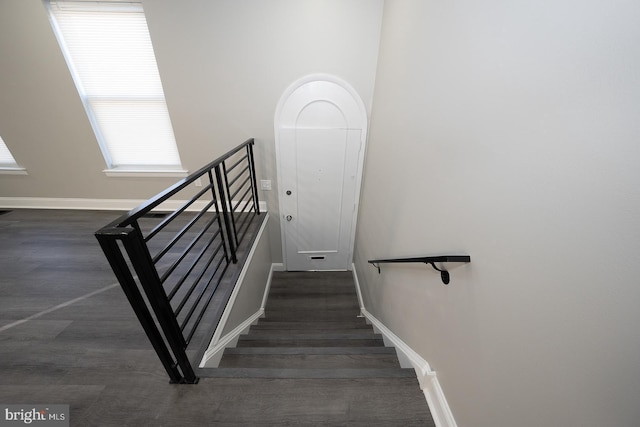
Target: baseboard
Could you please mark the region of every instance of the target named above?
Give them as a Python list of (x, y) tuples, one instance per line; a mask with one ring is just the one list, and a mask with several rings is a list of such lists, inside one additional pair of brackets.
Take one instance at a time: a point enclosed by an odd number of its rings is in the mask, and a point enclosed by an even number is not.
[[(32, 197), (0, 197), (0, 208), (27, 209), (58, 209), (81, 210), (105, 210), (128, 211), (140, 205), (146, 201), (141, 199), (102, 199), (80, 198), (54, 198)], [(174, 211), (182, 206), (187, 200), (170, 200), (158, 206), (160, 210)], [(193, 211), (200, 211), (205, 207), (207, 202), (203, 202), (196, 201), (186, 210)], [(262, 213), (267, 211), (266, 201), (259, 201), (259, 207)]]
[[(209, 347), (205, 352), (199, 366), (200, 368), (209, 367), (216, 367), (219, 363), (225, 348), (233, 346), (239, 336), (248, 331), (249, 327), (264, 316), (265, 307), (269, 292), (273, 274), (274, 271), (281, 271), (282, 263), (272, 263), (267, 280), (263, 297), (260, 309), (234, 329), (223, 336), (220, 336), (228, 318), (234, 301), (238, 291), (235, 290), (224, 312), (219, 325), (214, 334)], [(265, 226), (262, 227), (256, 239), (257, 242)], [(245, 266), (249, 264), (252, 254), (250, 252), (248, 260)], [(240, 277), (245, 278), (242, 271)], [(241, 286), (237, 286), (238, 290)], [(268, 223), (265, 220), (264, 224)]]
[(357, 296), (360, 308), (361, 311), (365, 310), (365, 307), (361, 292), (361, 289), (356, 270), (355, 266), (356, 265), (352, 263), (352, 267), (351, 269), (353, 277), (355, 284)]
[(222, 337), (219, 338), (215, 345), (209, 348), (205, 353), (199, 366), (201, 368), (210, 368), (217, 367), (224, 351), (226, 347), (234, 346), (239, 336), (247, 332), (251, 325), (264, 315), (264, 309), (261, 308), (250, 317), (231, 331)]
[(443, 392), (436, 375), (434, 371), (431, 372), (425, 382), (423, 390), (426, 399), (436, 426), (439, 427), (458, 427)]
[[(205, 352), (201, 361), (199, 367), (203, 367), (214, 357), (216, 352), (219, 351), (218, 344), (224, 339), (221, 336), (234, 304), (250, 265), (256, 249), (267, 226), (269, 218), (267, 212), (267, 216), (263, 221), (254, 241), (254, 243), (250, 250), (246, 260), (237, 280), (237, 284), (233, 290), (210, 342), (209, 348)], [(225, 346), (233, 339), (232, 337), (226, 341)], [(264, 311), (264, 303), (259, 311)], [(224, 336), (226, 337), (231, 335), (231, 332)], [(271, 270), (269, 276), (269, 282), (271, 275)], [(236, 336), (241, 334), (237, 332)], [(236, 331), (236, 327), (232, 332)], [(256, 315), (255, 313), (252, 317)]]
[(433, 417), (435, 423), (437, 427), (455, 427), (457, 426), (438, 380), (436, 372), (431, 369), (429, 363), (397, 336), (365, 308), (362, 297), (360, 285), (357, 275), (355, 264), (352, 270), (357, 293), (360, 305), (361, 313), (368, 323), (370, 323), (378, 333), (382, 334), (385, 344), (395, 347), (401, 366), (407, 368), (411, 367), (415, 370), (421, 389), (424, 394)]
[(107, 210), (128, 211), (143, 203), (146, 200), (130, 199), (97, 199), (75, 198), (53, 198), (31, 197), (0, 197), (0, 206), (3, 208), (26, 209), (58, 209), (81, 210)]
[(265, 290), (261, 304), (261, 309), (264, 312), (266, 305), (272, 281), (273, 273), (276, 271), (284, 271), (284, 268), (282, 263), (272, 263), (267, 281), (265, 288)]

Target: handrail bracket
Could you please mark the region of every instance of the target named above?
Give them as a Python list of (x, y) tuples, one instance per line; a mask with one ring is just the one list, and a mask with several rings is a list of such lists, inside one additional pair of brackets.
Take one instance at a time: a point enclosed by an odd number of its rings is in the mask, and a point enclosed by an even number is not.
[(450, 280), (450, 275), (448, 271), (441, 269), (436, 266), (434, 262), (426, 262), (425, 260), (425, 264), (430, 264), (436, 271), (440, 272), (442, 281), (445, 285), (449, 284)]
[(372, 265), (376, 268), (377, 268), (378, 272), (378, 274), (381, 274), (381, 269), (379, 263), (375, 262), (371, 262)]

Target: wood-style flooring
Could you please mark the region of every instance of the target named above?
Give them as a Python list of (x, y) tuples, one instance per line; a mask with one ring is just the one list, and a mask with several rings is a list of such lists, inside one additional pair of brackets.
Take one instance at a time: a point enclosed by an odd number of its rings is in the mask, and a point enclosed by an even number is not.
[[(198, 385), (171, 385), (115, 279), (93, 235), (95, 231), (118, 216), (117, 212), (49, 210), (14, 210), (0, 216), (0, 404), (70, 404), (71, 426), (251, 426), (258, 425), (299, 426), (303, 425), (412, 426), (432, 425), (425, 402), (421, 407), (414, 397), (422, 395), (415, 381), (415, 390), (403, 394), (388, 385), (387, 378), (202, 378)], [(370, 363), (394, 364), (384, 354), (371, 357)]]

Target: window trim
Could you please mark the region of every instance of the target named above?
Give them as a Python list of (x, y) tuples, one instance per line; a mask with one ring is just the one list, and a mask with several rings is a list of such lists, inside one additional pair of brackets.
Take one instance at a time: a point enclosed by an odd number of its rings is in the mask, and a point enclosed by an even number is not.
[(27, 170), (24, 168), (20, 167), (0, 166), (0, 175), (28, 175)]
[(106, 176), (111, 177), (177, 177), (182, 178), (188, 176), (188, 170), (178, 169), (174, 170), (154, 168), (152, 169), (136, 169), (120, 167), (102, 170)]

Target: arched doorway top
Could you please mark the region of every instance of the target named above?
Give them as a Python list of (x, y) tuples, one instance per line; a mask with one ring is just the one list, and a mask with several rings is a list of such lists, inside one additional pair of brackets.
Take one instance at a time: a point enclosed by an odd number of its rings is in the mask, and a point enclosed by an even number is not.
[(364, 104), (355, 89), (347, 82), (336, 76), (325, 74), (312, 74), (303, 77), (291, 84), (283, 93), (277, 106), (274, 119), (275, 129), (316, 127), (362, 129), (362, 139), (366, 138), (367, 120), (367, 114)]

